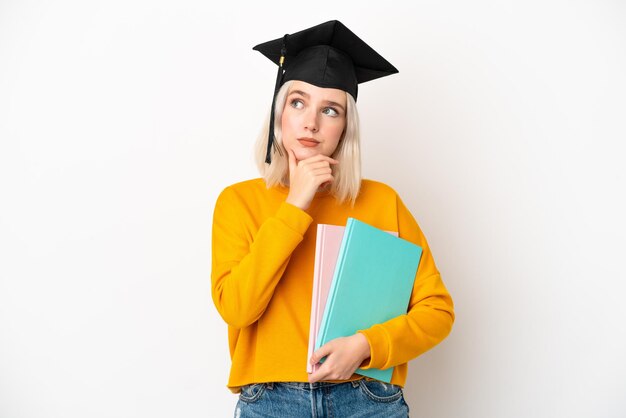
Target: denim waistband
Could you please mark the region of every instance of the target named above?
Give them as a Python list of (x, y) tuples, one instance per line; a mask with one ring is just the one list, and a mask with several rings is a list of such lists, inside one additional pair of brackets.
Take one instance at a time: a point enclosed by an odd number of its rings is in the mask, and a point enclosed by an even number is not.
[(314, 390), (319, 388), (332, 386), (343, 385), (351, 385), (354, 387), (359, 387), (359, 380), (353, 380), (355, 381), (341, 382), (316, 382), (312, 383), (306, 382), (267, 382), (265, 383), (270, 390), (277, 384), (288, 386), (294, 388), (304, 390)]

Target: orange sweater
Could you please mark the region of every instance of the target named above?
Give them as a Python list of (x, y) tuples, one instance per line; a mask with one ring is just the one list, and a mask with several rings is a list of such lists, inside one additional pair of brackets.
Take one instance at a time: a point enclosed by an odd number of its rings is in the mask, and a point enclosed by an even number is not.
[[(422, 247), (423, 251), (407, 313), (359, 332), (364, 334), (370, 344), (371, 358), (361, 367), (386, 368), (395, 366), (391, 383), (404, 386), (407, 375), (407, 362), (436, 345), (449, 334), (454, 320), (453, 302), (442, 281), (425, 238), (416, 222), (395, 191), (385, 184), (369, 180), (362, 180), (360, 193), (353, 208), (347, 203), (341, 205), (327, 192), (318, 193), (306, 211), (285, 202), (289, 189), (281, 186), (267, 189), (263, 179), (257, 178), (228, 186), (219, 194), (214, 211), (212, 235), (212, 297), (217, 310), (228, 325), (229, 346), (232, 363), (228, 387), (234, 393), (239, 393), (239, 387), (246, 384), (275, 381), (291, 381), (308, 382), (306, 370), (316, 234), (316, 223), (345, 225), (349, 216), (384, 230), (397, 231), (401, 237)], [(351, 380), (361, 377), (353, 374)]]

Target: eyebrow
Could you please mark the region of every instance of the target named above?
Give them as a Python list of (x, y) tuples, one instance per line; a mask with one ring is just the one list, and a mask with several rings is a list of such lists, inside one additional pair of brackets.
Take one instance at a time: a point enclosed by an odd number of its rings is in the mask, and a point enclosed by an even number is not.
[[(298, 94), (308, 99), (310, 96), (309, 94), (303, 91), (299, 90), (291, 90), (293, 91), (289, 92), (288, 96), (290, 96), (293, 94)], [(338, 107), (345, 112), (345, 107), (337, 102), (326, 100), (324, 103), (331, 106), (334, 106)]]

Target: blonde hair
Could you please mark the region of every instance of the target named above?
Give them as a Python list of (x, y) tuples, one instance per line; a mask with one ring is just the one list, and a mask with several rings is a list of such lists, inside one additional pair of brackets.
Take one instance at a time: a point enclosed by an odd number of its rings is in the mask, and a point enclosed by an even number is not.
[[(353, 206), (359, 193), (361, 182), (361, 166), (359, 120), (356, 104), (352, 96), (346, 92), (347, 105), (346, 112), (346, 126), (337, 147), (331, 156), (340, 163), (331, 165), (332, 173), (334, 180), (330, 186), (330, 193), (341, 203), (349, 200)], [(255, 145), (254, 158), (261, 175), (265, 181), (267, 188), (279, 185), (288, 187), (289, 173), (289, 165), (287, 152), (283, 145), (281, 123), (283, 111), (289, 89), (293, 81), (287, 81), (280, 89), (276, 98), (274, 126), (274, 145), (271, 150), (271, 164), (265, 163), (268, 141), (270, 112), (269, 111)]]

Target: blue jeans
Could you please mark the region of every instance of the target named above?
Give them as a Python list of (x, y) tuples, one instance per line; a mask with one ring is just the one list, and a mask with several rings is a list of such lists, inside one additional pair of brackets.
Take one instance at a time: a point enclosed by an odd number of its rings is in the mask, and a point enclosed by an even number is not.
[(292, 382), (278, 382), (254, 384), (242, 386), (235, 412), (235, 418), (303, 418), (308, 417), (315, 418), (338, 417), (336, 418), (365, 417), (403, 418), (408, 417), (409, 408), (404, 399), (401, 387), (373, 380), (368, 381), (362, 379), (357, 381), (341, 383), (318, 382), (314, 383)]

